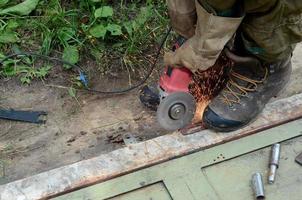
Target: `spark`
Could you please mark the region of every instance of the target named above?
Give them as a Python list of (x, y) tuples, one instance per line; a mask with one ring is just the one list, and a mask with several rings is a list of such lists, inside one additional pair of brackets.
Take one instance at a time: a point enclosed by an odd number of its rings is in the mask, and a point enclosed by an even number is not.
[(223, 53), (217, 61), (214, 66), (205, 71), (198, 70), (193, 76), (192, 81), (190, 85), (190, 93), (194, 96), (197, 103), (196, 112), (195, 117), (193, 121), (195, 123), (202, 121), (202, 117), (204, 112), (206, 108), (214, 97), (218, 95), (220, 91), (224, 88), (228, 79), (228, 72), (231, 68), (233, 64)]

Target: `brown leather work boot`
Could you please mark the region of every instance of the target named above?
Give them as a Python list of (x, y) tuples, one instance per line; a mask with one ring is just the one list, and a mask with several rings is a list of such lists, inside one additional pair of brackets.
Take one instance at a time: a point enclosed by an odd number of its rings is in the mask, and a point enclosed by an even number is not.
[(292, 69), (291, 60), (290, 56), (286, 59), (273, 63), (267, 64), (261, 63), (256, 57), (244, 57), (238, 56), (227, 50), (227, 56), (234, 61), (234, 65), (230, 71), (228, 82), (226, 86), (217, 97), (215, 97), (208, 107), (207, 107), (203, 116), (203, 121), (208, 128), (223, 132), (227, 132), (236, 130), (245, 126), (255, 119), (257, 115), (261, 112), (270, 99), (278, 94), (285, 86), (289, 81)]

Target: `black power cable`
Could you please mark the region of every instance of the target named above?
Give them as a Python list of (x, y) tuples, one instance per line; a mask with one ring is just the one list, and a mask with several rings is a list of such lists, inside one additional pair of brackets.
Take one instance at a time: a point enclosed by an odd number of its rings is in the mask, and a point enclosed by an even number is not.
[(86, 78), (86, 76), (83, 69), (79, 66), (71, 63), (67, 61), (57, 58), (30, 52), (24, 52), (12, 54), (7, 56), (3, 59), (0, 61), (0, 65), (4, 66), (3, 65), (3, 63), (7, 60), (11, 58), (22, 56), (26, 56), (28, 57), (30, 56), (35, 57), (49, 61), (54, 62), (58, 62), (63, 64), (68, 65), (74, 69), (78, 69), (80, 76), (80, 78), (82, 82), (85, 87), (85, 90), (93, 93), (108, 94), (121, 94), (126, 93), (138, 88), (144, 84), (150, 77), (157, 64), (162, 48), (163, 49), (164, 45), (167, 40), (170, 33), (171, 33), (172, 27), (169, 28), (169, 29), (162, 40), (158, 50), (156, 54), (154, 63), (151, 66), (145, 77), (140, 81), (136, 84), (128, 88), (109, 91), (103, 91), (92, 89), (88, 87), (88, 82)]

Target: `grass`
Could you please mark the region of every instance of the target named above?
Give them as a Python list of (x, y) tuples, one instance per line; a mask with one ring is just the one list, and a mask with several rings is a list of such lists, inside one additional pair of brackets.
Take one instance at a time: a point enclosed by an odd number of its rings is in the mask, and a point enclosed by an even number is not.
[[(23, 3), (17, 0), (10, 1), (4, 0), (0, 0), (0, 58), (8, 54), (23, 51), (31, 51), (46, 55), (58, 56), (65, 60), (75, 64), (81, 64), (88, 60), (93, 61), (96, 71), (101, 75), (106, 75), (114, 69), (121, 72), (125, 72), (129, 74), (134, 73), (139, 77), (141, 73), (137, 73), (148, 62), (146, 58), (152, 59), (152, 56), (168, 24), (166, 7), (164, 0), (148, 0), (144, 1), (136, 0), (84, 0), (78, 1), (60, 0), (23, 0)], [(49, 62), (37, 63), (37, 59), (31, 58), (20, 58), (16, 59), (8, 59), (0, 69), (0, 77), (18, 77), (23, 84), (30, 84), (33, 79), (46, 79), (51, 70), (51, 66)], [(78, 86), (77, 77), (72, 77), (70, 81)], [(70, 66), (62, 66), (64, 70), (70, 70)], [(19, 6), (26, 3), (29, 5), (24, 9), (25, 6)]]

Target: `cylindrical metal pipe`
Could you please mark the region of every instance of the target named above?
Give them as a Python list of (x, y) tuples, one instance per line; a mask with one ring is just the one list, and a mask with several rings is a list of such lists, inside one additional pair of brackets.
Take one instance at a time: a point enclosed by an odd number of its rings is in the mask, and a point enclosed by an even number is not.
[(281, 145), (279, 144), (275, 144), (272, 146), (271, 153), (271, 154), (269, 166), (269, 171), (268, 182), (269, 184), (273, 184), (274, 183), (277, 169), (279, 166), (280, 155)]
[(255, 196), (257, 200), (265, 199), (264, 185), (263, 184), (262, 175), (259, 173), (255, 173), (254, 175), (253, 173), (252, 180), (252, 185)]

